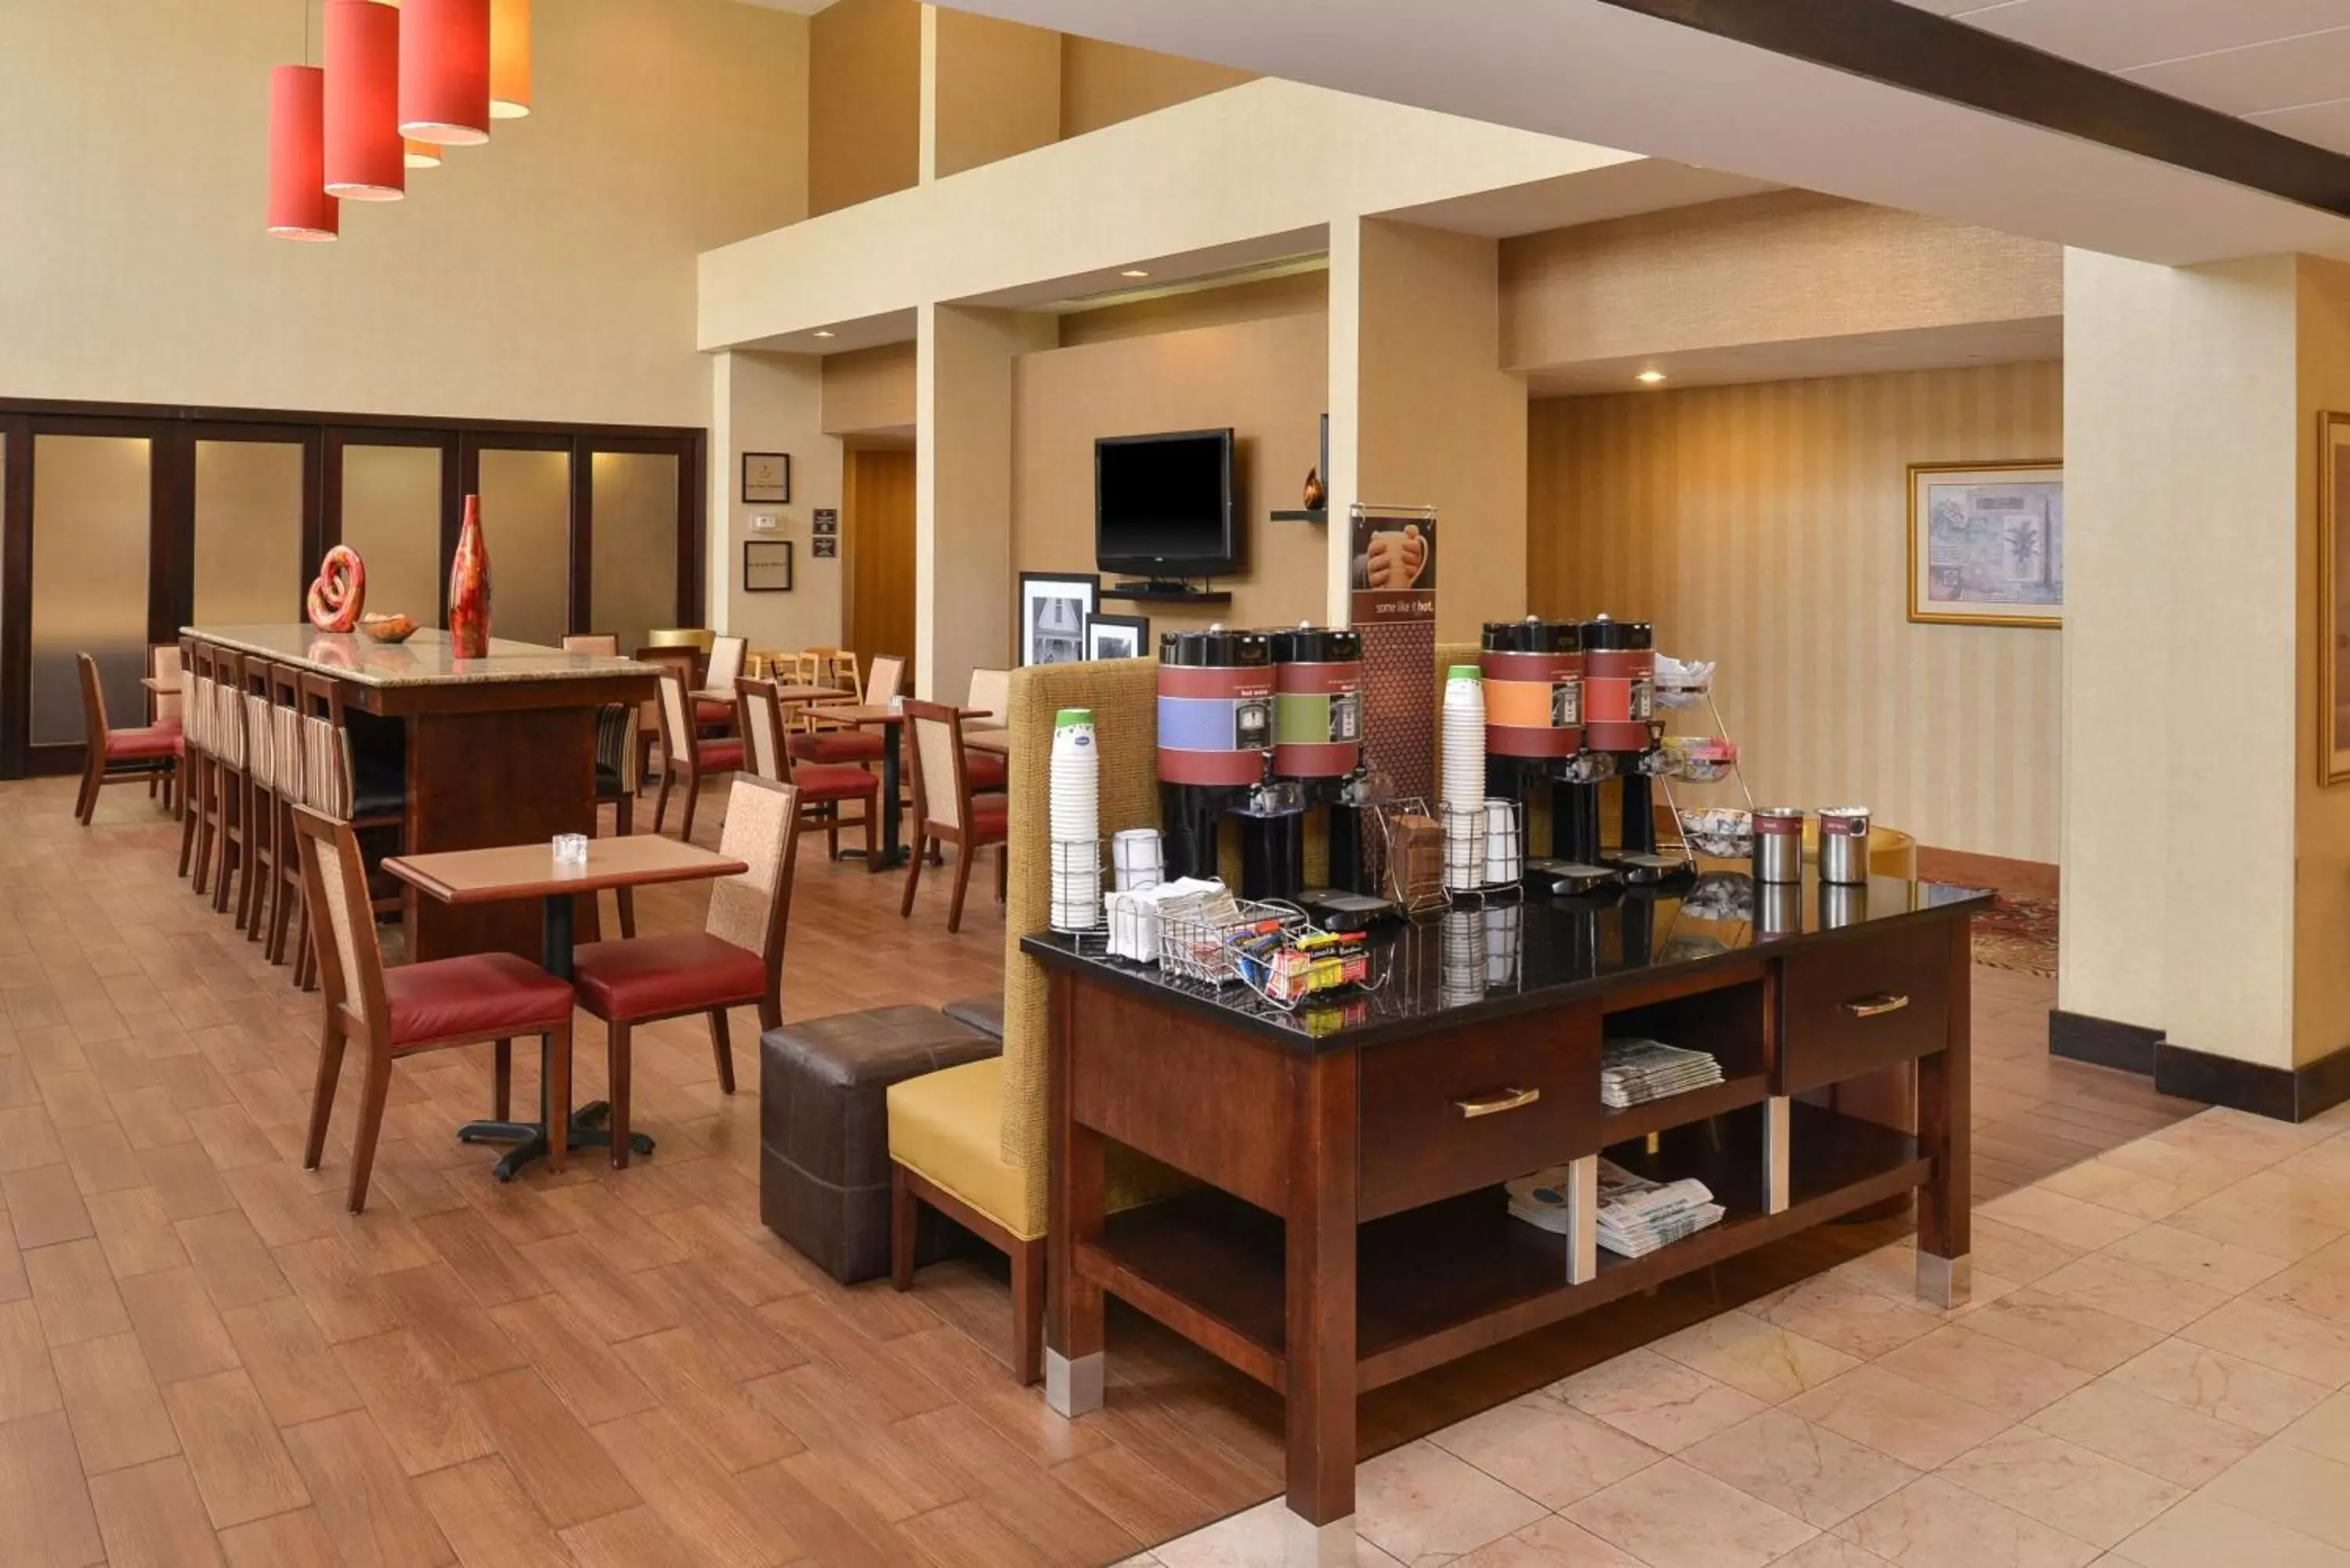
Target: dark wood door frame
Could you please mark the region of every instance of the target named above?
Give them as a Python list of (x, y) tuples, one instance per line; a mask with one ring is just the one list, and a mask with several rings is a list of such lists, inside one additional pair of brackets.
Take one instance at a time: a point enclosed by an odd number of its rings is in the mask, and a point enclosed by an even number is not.
[(707, 431), (694, 427), (633, 426), (9, 398), (0, 398), (0, 441), (5, 441), (5, 477), (0, 477), (0, 779), (77, 769), (80, 745), (31, 746), (29, 723), (35, 438), (43, 434), (139, 436), (151, 441), (150, 553), (146, 620), (150, 642), (170, 640), (193, 615), (194, 442), (207, 439), (299, 442), (304, 450), (302, 556), (304, 576), (314, 575), (325, 551), (341, 541), (344, 450), (353, 444), (432, 447), (442, 452), (440, 532), (444, 564), (453, 551), (465, 493), (478, 486), (478, 454), (484, 446), (567, 452), (571, 472), (569, 617), (571, 630), (587, 630), (592, 606), (593, 454), (600, 451), (674, 454), (679, 471), (677, 625), (699, 625), (703, 614), (703, 533), (706, 518)]

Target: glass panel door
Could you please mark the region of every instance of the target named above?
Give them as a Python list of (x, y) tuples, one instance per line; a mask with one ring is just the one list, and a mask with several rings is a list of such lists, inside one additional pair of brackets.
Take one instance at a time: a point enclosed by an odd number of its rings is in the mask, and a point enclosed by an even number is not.
[(591, 454), (591, 534), (592, 548), (590, 632), (615, 634), (623, 657), (646, 645), (650, 628), (677, 625), (676, 576), (679, 541), (680, 459), (673, 453), (598, 452)]
[(358, 552), (365, 565), (368, 581), (366, 607), (370, 612), (404, 613), (422, 627), (442, 625), (442, 575), (441, 548), (443, 451), (438, 446), (365, 444), (353, 441), (340, 446), (339, 519), (328, 519), (328, 535)]
[(206, 627), (297, 621), (305, 617), (302, 543), (305, 450), (301, 442), (206, 439), (194, 442), (192, 623)]
[(493, 598), (492, 636), (500, 639), (558, 647), (568, 628), (571, 514), (570, 452), (567, 450), (523, 450), (485, 446), (478, 451), (482, 528), (492, 571)]
[(33, 452), (30, 739), (33, 745), (80, 743), (84, 737), (77, 654), (88, 651), (97, 660), (109, 721), (129, 727), (142, 721), (148, 624), (152, 445), (145, 437), (49, 433), (36, 434)]

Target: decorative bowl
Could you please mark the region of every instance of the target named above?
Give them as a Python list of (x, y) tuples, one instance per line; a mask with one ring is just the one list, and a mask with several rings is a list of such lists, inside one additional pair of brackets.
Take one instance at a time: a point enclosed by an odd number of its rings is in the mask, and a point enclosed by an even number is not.
[(385, 615), (368, 615), (361, 618), (358, 628), (374, 641), (383, 644), (398, 644), (403, 642), (419, 629), (419, 624), (404, 615), (396, 613)]

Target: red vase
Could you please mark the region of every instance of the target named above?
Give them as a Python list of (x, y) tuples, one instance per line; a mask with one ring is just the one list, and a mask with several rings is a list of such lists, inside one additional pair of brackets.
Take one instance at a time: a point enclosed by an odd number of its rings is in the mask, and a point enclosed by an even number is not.
[(452, 564), (449, 588), (448, 627), (456, 658), (479, 658), (487, 656), (491, 631), (492, 602), (491, 566), (480, 523), (480, 497), (470, 493), (466, 498), (463, 526)]

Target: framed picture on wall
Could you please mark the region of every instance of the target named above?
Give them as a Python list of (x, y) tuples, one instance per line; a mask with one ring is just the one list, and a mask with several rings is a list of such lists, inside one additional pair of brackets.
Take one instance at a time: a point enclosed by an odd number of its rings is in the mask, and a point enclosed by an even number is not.
[(2041, 461), (1909, 464), (1909, 618), (1912, 622), (2061, 628), (2065, 569), (2062, 464)]
[(743, 456), (742, 489), (741, 499), (744, 504), (787, 504), (791, 498), (791, 459), (788, 453), (744, 452)]
[(788, 540), (746, 540), (743, 545), (743, 586), (744, 592), (787, 592), (794, 588), (794, 543)]
[(1018, 639), (1021, 665), (1076, 662), (1086, 659), (1086, 621), (1099, 607), (1099, 578), (1097, 575), (1022, 572), (1018, 579)]
[(1085, 623), (1085, 656), (1087, 660), (1144, 657), (1150, 649), (1149, 618), (1135, 616), (1087, 614)]
[(2321, 665), (2317, 685), (2321, 703), (2318, 755), (2321, 782), (2332, 785), (2350, 780), (2350, 582), (2344, 574), (2350, 569), (2350, 413), (2324, 412), (2319, 418), (2319, 643)]

